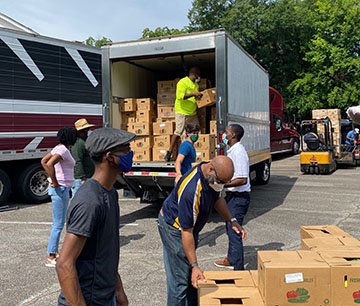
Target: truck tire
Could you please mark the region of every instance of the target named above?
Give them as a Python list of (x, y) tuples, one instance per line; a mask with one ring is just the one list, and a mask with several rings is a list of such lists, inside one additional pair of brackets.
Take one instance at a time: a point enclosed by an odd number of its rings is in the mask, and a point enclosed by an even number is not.
[(264, 161), (257, 167), (256, 172), (256, 183), (260, 185), (264, 185), (268, 183), (270, 179), (270, 165), (269, 161)]
[(43, 169), (40, 164), (36, 163), (37, 164), (32, 164), (23, 170), (18, 179), (18, 189), (21, 193), (22, 200), (26, 203), (36, 204), (45, 202), (49, 200), (48, 191), (48, 186), (49, 184), (47, 180), (47, 174)]
[(11, 193), (11, 182), (9, 176), (4, 171), (0, 169), (0, 205), (5, 204), (9, 197)]
[(295, 155), (299, 154), (300, 150), (300, 143), (298, 139), (294, 139), (294, 140), (292, 144), (292, 154)]

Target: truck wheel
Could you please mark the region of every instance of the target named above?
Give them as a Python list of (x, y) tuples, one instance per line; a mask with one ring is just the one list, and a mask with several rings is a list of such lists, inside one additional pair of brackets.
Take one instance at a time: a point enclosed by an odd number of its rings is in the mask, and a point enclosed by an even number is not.
[(256, 170), (256, 183), (260, 185), (264, 185), (268, 183), (270, 179), (270, 164), (268, 161), (264, 161), (266, 162), (261, 163)]
[(292, 154), (295, 155), (299, 154), (300, 150), (300, 145), (299, 140), (295, 139), (293, 142), (292, 147)]
[(9, 197), (11, 193), (11, 182), (9, 177), (4, 171), (0, 169), (0, 205), (5, 204)]
[(21, 192), (22, 198), (26, 203), (36, 203), (34, 204), (45, 202), (49, 200), (48, 191), (48, 185), (49, 185), (46, 172), (43, 169), (40, 164), (33, 164), (24, 169), (24, 170), (20, 175), (18, 179), (18, 188)]

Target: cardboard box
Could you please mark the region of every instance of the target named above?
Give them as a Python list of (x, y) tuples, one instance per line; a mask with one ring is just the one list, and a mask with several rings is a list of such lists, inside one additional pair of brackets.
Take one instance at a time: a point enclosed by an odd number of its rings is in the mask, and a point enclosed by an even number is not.
[[(153, 150), (153, 161), (164, 161), (165, 156), (167, 152), (167, 148), (165, 149), (158, 148), (154, 147)], [(175, 160), (177, 156), (177, 152), (174, 150), (172, 155), (171, 157), (171, 161), (173, 161)]]
[(156, 135), (173, 135), (175, 127), (175, 126), (174, 122), (154, 122), (153, 125), (153, 134)]
[(134, 154), (133, 161), (136, 162), (144, 162), (151, 161), (152, 159), (152, 149), (150, 148), (143, 148), (145, 149), (140, 149), (134, 150)]
[(142, 123), (153, 122), (155, 117), (154, 111), (152, 110), (140, 110), (136, 112), (136, 122)]
[(158, 93), (157, 96), (157, 105), (172, 106), (174, 106), (176, 97), (176, 93)]
[(132, 150), (139, 150), (151, 148), (153, 147), (153, 136), (145, 136), (141, 137), (136, 137), (136, 139), (132, 142), (130, 144)]
[(259, 290), (266, 306), (288, 306), (296, 304), (301, 304), (321, 306), (331, 305), (330, 276), (330, 266), (316, 252), (299, 250), (301, 251), (258, 251), (258, 260)]
[(353, 237), (349, 234), (338, 227), (334, 225), (319, 225), (315, 226), (301, 226), (300, 233), (300, 235), (301, 239), (310, 238), (319, 238), (340, 237)]
[(208, 161), (215, 157), (215, 151), (207, 150), (201, 150), (197, 149), (196, 152), (196, 162)]
[(358, 247), (360, 252), (360, 241), (354, 238), (350, 237), (334, 237), (330, 238), (310, 238), (302, 239), (301, 242), (301, 246), (303, 250), (312, 250), (316, 251), (321, 250), (342, 249), (350, 247)]
[(253, 280), (255, 287), (258, 288), (258, 270), (251, 270), (249, 271)]
[(249, 271), (204, 271), (203, 273), (206, 279), (206, 283), (199, 283), (199, 287), (217, 286), (221, 286), (250, 287), (255, 287), (253, 279)]
[(356, 250), (352, 251), (351, 250), (341, 251), (335, 250), (337, 251), (328, 251), (319, 253), (322, 258), (330, 265), (331, 277), (331, 300), (333, 306), (341, 306), (356, 305), (360, 304), (360, 251)]
[(171, 139), (172, 135), (163, 135), (159, 136), (154, 136), (154, 148), (162, 149), (166, 149), (166, 150), (170, 147), (171, 141)]
[(134, 133), (138, 136), (145, 136), (152, 135), (152, 123), (148, 122), (149, 123), (135, 123), (129, 124), (129, 126), (128, 131)]
[(199, 138), (197, 142), (194, 143), (195, 149), (215, 151), (215, 140), (216, 136), (208, 134), (199, 134)]
[(214, 105), (216, 102), (216, 89), (214, 88), (210, 88), (212, 89), (208, 89), (201, 92), (204, 95), (200, 98), (202, 99), (197, 100), (197, 104), (198, 108), (202, 108), (208, 106)]
[(173, 106), (158, 106), (157, 109), (158, 118), (175, 118), (175, 111)]
[(138, 112), (140, 110), (144, 111), (146, 110), (153, 111), (155, 108), (155, 101), (153, 99), (149, 98), (143, 98), (139, 99), (136, 99), (137, 108)]
[(136, 121), (136, 112), (122, 112), (120, 116), (121, 116), (121, 120), (122, 124), (126, 124), (127, 125), (131, 123), (135, 123)]
[(264, 306), (264, 304), (257, 288), (245, 287), (224, 287), (215, 286), (211, 287), (201, 288), (198, 292), (198, 306), (219, 306), (223, 305), (232, 306), (240, 305), (249, 306)]
[(127, 98), (125, 99), (117, 99), (118, 101), (119, 107), (119, 111), (122, 112), (135, 112), (137, 107), (136, 100), (137, 99), (131, 98)]
[(158, 93), (172, 93), (176, 92), (176, 88), (177, 80), (169, 80), (165, 81), (158, 81), (157, 83)]
[(212, 120), (211, 122), (210, 120), (210, 134), (215, 135), (217, 135), (217, 122), (216, 120)]

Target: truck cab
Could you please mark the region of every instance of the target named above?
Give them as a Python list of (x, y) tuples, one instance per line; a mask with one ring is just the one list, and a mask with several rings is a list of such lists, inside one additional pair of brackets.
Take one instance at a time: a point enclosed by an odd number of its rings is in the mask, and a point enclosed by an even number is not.
[(272, 154), (289, 152), (293, 154), (298, 154), (300, 147), (300, 136), (296, 129), (294, 128), (292, 123), (287, 116), (286, 107), (282, 95), (275, 89), (269, 86), (270, 121), (270, 140), (271, 152)]

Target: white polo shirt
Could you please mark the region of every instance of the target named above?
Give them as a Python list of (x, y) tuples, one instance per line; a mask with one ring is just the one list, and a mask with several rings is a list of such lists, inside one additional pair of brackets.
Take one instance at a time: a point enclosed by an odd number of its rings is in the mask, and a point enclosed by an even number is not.
[(232, 180), (239, 178), (247, 178), (247, 183), (244, 185), (233, 187), (226, 188), (226, 191), (237, 192), (251, 192), (251, 187), (249, 173), (250, 168), (248, 155), (243, 145), (238, 142), (230, 147), (227, 151), (227, 156), (232, 159), (234, 166), (234, 174)]

